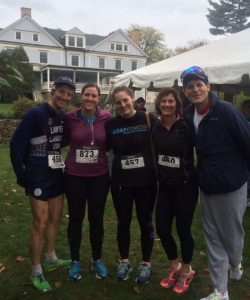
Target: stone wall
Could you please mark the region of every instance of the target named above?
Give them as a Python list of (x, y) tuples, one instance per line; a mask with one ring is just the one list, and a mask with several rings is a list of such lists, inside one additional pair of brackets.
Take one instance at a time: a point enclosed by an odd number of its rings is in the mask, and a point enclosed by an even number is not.
[(0, 144), (9, 144), (11, 138), (16, 128), (20, 122), (20, 120), (10, 119), (0, 119)]

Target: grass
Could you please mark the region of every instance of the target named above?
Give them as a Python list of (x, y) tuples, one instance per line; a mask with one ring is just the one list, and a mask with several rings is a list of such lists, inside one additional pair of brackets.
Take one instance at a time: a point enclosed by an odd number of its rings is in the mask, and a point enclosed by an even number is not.
[(13, 119), (14, 117), (14, 112), (12, 108), (12, 103), (0, 103), (0, 119)]
[(0, 113), (8, 113), (12, 112), (12, 103), (1, 103), (0, 106)]
[[(103, 257), (111, 273), (111, 278), (104, 280), (95, 279), (94, 275), (90, 268), (90, 246), (88, 232), (88, 223), (84, 222), (84, 239), (81, 250), (81, 257), (83, 269), (83, 278), (78, 282), (69, 282), (67, 278), (67, 270), (57, 270), (46, 274), (46, 277), (53, 287), (53, 291), (45, 295), (38, 292), (32, 287), (29, 280), (30, 266), (28, 254), (28, 242), (31, 224), (31, 214), (27, 198), (24, 194), (22, 189), (15, 184), (15, 178), (11, 168), (7, 146), (1, 146), (0, 152), (0, 262), (6, 269), (0, 273), (0, 299), (9, 300), (29, 299), (73, 300), (86, 300), (90, 299), (99, 300), (128, 300), (173, 300), (177, 299), (196, 300), (210, 293), (211, 287), (207, 267), (206, 249), (201, 228), (199, 207), (197, 208), (193, 225), (193, 231), (196, 243), (193, 262), (193, 266), (197, 274), (189, 291), (182, 296), (175, 295), (171, 290), (160, 289), (159, 282), (166, 272), (167, 260), (158, 238), (156, 238), (152, 257), (152, 266), (153, 272), (151, 282), (144, 286), (139, 286), (134, 283), (136, 268), (140, 259), (140, 247), (138, 226), (134, 216), (131, 227), (131, 242), (130, 257), (134, 270), (127, 282), (119, 282), (115, 279), (116, 263), (119, 257), (116, 241), (116, 219), (111, 199), (108, 199), (105, 214), (105, 236), (103, 248)], [(230, 300), (250, 300), (250, 208), (246, 213), (244, 221), (246, 236), (244, 254), (244, 276), (240, 282), (229, 282)], [(58, 234), (57, 253), (62, 257), (68, 257), (69, 253), (66, 239), (67, 211), (66, 207)], [(18, 256), (24, 256), (23, 262), (16, 261)]]

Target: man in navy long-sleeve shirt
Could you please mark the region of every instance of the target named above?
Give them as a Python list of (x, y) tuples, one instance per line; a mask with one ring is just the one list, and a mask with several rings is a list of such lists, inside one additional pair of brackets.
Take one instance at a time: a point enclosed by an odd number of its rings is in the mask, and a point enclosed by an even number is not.
[(29, 244), (30, 256), (32, 266), (31, 277), (31, 281), (34, 287), (42, 292), (50, 291), (51, 287), (44, 277), (42, 267), (40, 263), (40, 258), (44, 237), (47, 245), (45, 260), (43, 264), (43, 269), (49, 271), (61, 267), (68, 266), (71, 260), (58, 259), (55, 253), (55, 244), (57, 228), (62, 215), (64, 199), (63, 194), (62, 170), (64, 163), (61, 153), (61, 144), (63, 133), (63, 114), (62, 110), (71, 100), (75, 90), (75, 84), (69, 77), (60, 77), (54, 81), (51, 93), (52, 96), (49, 102), (33, 108), (25, 115), (13, 136), (10, 145), (10, 154), (13, 168), (17, 178), (17, 183), (24, 188), (26, 193), (29, 197), (33, 220), (33, 225)]

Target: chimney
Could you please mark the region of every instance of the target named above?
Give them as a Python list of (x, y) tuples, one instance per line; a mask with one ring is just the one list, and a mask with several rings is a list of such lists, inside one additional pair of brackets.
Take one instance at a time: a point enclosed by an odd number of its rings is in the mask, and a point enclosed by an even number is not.
[(134, 30), (131, 32), (131, 36), (130, 36), (133, 42), (137, 45), (141, 44), (140, 43), (140, 31), (138, 30)]
[(21, 17), (25, 17), (23, 16), (27, 15), (31, 17), (31, 8), (21, 7)]

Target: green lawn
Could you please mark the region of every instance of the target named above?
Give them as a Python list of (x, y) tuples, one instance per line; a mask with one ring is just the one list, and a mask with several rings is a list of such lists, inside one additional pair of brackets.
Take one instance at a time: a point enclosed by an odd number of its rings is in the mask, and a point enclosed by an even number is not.
[(13, 104), (9, 103), (4, 104), (6, 103), (1, 103), (0, 106), (0, 113), (7, 113), (12, 112), (12, 105)]
[[(138, 226), (134, 218), (131, 226), (132, 232), (130, 256), (134, 271), (127, 282), (117, 282), (115, 276), (117, 259), (119, 258), (116, 241), (116, 220), (111, 199), (108, 199), (105, 215), (105, 236), (103, 250), (103, 257), (112, 274), (108, 280), (97, 280), (90, 268), (91, 256), (87, 221), (84, 225), (84, 240), (81, 251), (83, 271), (82, 279), (78, 282), (70, 282), (67, 278), (67, 270), (59, 270), (51, 272), (45, 275), (53, 287), (51, 292), (45, 295), (38, 292), (30, 285), (29, 279), (30, 265), (28, 255), (28, 244), (31, 222), (31, 215), (27, 197), (23, 194), (23, 190), (15, 184), (15, 178), (11, 168), (8, 153), (8, 148), (1, 146), (0, 152), (0, 262), (6, 269), (0, 273), (0, 299), (7, 300), (29, 299), (78, 300), (117, 300), (139, 299), (152, 300), (173, 300), (177, 299), (196, 300), (208, 294), (211, 289), (207, 266), (206, 250), (201, 228), (199, 206), (196, 212), (193, 227), (194, 236), (196, 241), (196, 246), (194, 255), (193, 266), (197, 274), (189, 291), (182, 296), (177, 296), (170, 290), (163, 290), (159, 285), (159, 281), (166, 273), (167, 261), (158, 238), (156, 238), (152, 258), (152, 266), (153, 272), (151, 282), (144, 286), (139, 286), (134, 283), (135, 273), (137, 265), (140, 260), (140, 248)], [(229, 282), (230, 300), (246, 300), (250, 298), (250, 209), (248, 208), (245, 218), (245, 225), (246, 237), (244, 255), (244, 276), (240, 282)], [(68, 257), (69, 255), (66, 237), (67, 215), (66, 205), (61, 226), (58, 235), (57, 252), (60, 257)], [(24, 261), (18, 262), (16, 258), (23, 255)]]

